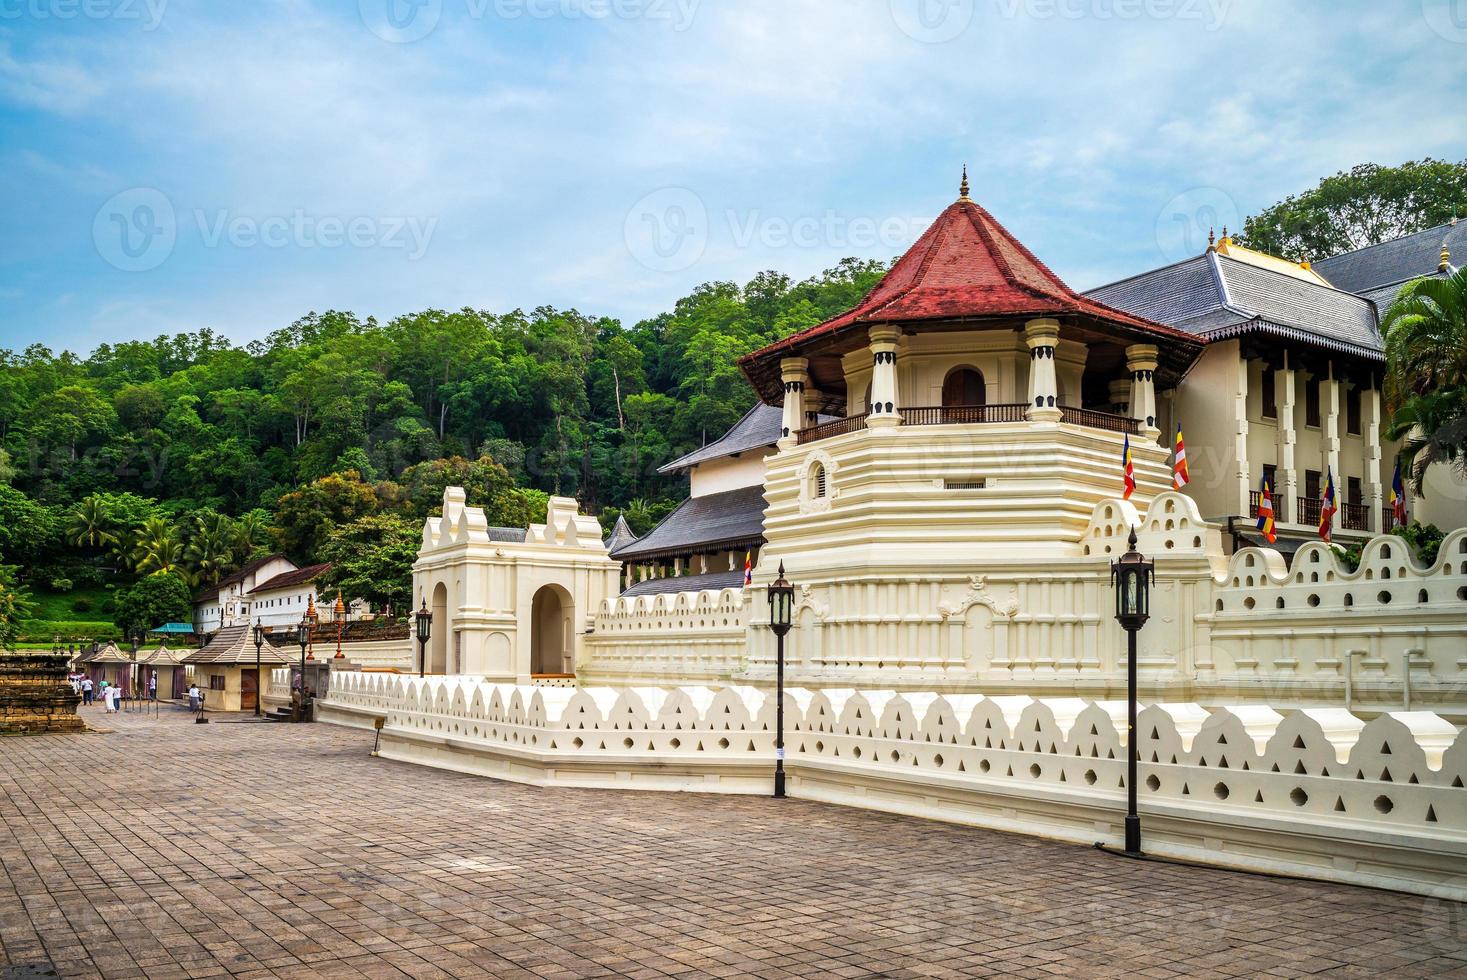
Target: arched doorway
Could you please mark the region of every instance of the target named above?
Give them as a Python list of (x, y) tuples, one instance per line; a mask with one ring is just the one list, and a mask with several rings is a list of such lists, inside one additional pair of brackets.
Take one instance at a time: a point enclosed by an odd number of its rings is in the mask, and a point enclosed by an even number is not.
[(555, 585), (546, 585), (539, 589), (532, 598), (531, 619), (531, 673), (537, 675), (564, 675), (574, 673), (574, 616), (573, 601), (563, 588)]
[(949, 371), (944, 380), (942, 390), (943, 421), (956, 423), (982, 421), (978, 413), (962, 411), (968, 409), (980, 408), (986, 402), (986, 391), (983, 376), (977, 369), (969, 366), (960, 366)]
[(447, 672), (448, 635), (449, 631), (447, 589), (445, 583), (438, 583), (434, 590), (431, 604), (432, 624), (430, 640), (428, 645), (426, 669), (428, 673), (442, 674)]

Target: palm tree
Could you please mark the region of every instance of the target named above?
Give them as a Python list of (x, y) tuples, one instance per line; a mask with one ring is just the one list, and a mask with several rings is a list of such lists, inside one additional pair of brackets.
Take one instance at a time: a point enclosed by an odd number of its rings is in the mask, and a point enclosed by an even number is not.
[(131, 558), (135, 572), (140, 575), (162, 574), (172, 572), (178, 574), (187, 581), (193, 582), (184, 565), (185, 549), (178, 530), (161, 517), (146, 519), (134, 536)]
[(1427, 467), (1439, 461), (1467, 472), (1467, 267), (1445, 277), (1422, 278), (1404, 286), (1382, 320), (1387, 362), (1386, 395), (1392, 414), (1386, 431), (1389, 438), (1402, 441), (1401, 458), (1409, 470), (1414, 491), (1419, 494)]
[(108, 501), (93, 493), (75, 504), (69, 513), (66, 532), (67, 540), (76, 547), (101, 548), (117, 544), (119, 540), (115, 530), (115, 510)]
[(240, 563), (248, 561), (268, 540), (269, 521), (265, 511), (254, 510), (242, 515), (235, 523), (235, 538), (234, 545), (236, 561)]
[(195, 522), (185, 552), (186, 559), (192, 567), (197, 581), (211, 585), (216, 584), (235, 567), (234, 556), (238, 534), (235, 524), (226, 516), (219, 514), (207, 514), (199, 517)]

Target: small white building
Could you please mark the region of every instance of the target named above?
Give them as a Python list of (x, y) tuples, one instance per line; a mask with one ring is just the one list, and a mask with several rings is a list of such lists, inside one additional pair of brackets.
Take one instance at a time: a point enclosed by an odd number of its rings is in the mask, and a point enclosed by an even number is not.
[(248, 596), (258, 585), (278, 576), (296, 570), (297, 566), (283, 555), (275, 554), (251, 561), (238, 571), (221, 580), (218, 584), (203, 591), (194, 597), (194, 624), (198, 633), (212, 633), (225, 626), (242, 624), (249, 621), (251, 601)]

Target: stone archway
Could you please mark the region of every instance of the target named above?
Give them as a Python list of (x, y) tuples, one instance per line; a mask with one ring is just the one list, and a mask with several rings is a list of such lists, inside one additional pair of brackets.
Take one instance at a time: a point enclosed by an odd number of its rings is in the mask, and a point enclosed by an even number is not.
[(448, 613), (448, 592), (446, 584), (440, 582), (435, 586), (431, 601), (432, 623), (431, 637), (428, 645), (426, 671), (435, 674), (443, 674), (447, 672), (450, 623)]
[(549, 584), (540, 588), (533, 596), (531, 608), (531, 675), (561, 675), (574, 673), (574, 599), (562, 586)]

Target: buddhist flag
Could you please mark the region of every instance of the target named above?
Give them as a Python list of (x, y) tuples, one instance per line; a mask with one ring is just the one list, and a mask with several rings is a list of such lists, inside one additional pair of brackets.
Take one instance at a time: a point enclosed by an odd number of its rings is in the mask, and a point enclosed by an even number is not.
[(752, 583), (752, 569), (751, 552), (746, 550), (746, 559), (744, 567), (744, 585), (747, 586)]
[(1336, 512), (1335, 491), (1332, 474), (1332, 470), (1327, 470), (1327, 479), (1321, 497), (1319, 535), (1327, 543), (1332, 542), (1332, 526), (1333, 518)]
[(1257, 526), (1263, 537), (1270, 543), (1275, 543), (1276, 537), (1274, 511), (1271, 496), (1271, 489), (1268, 481), (1265, 477), (1262, 484), (1262, 490), (1259, 500)]
[(1123, 459), (1123, 478), (1124, 488), (1123, 499), (1130, 499), (1136, 487), (1134, 476), (1134, 470), (1128, 433), (1124, 438)]
[(1400, 460), (1397, 459), (1391, 486), (1391, 501), (1393, 517), (1393, 527), (1404, 527), (1407, 522), (1403, 480), (1402, 482)]
[(1182, 430), (1178, 422), (1176, 434), (1174, 456), (1174, 477), (1173, 481), (1174, 489), (1179, 490), (1186, 486), (1190, 482)]

